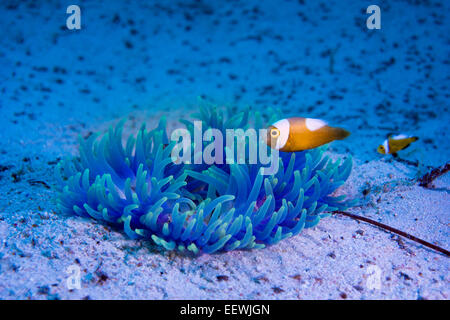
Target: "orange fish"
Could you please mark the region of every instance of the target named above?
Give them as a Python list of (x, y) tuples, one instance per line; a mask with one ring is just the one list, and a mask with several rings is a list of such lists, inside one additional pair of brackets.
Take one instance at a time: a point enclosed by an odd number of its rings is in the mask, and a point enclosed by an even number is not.
[(295, 152), (315, 148), (335, 140), (342, 140), (351, 134), (345, 129), (329, 126), (325, 121), (318, 119), (295, 117), (280, 120), (269, 126), (266, 142), (267, 144), (277, 150), (285, 152)]
[(419, 137), (402, 134), (398, 134), (400, 135), (390, 136), (377, 148), (378, 153), (385, 154), (391, 154), (395, 156), (396, 155), (398, 151), (405, 149), (412, 143), (418, 140), (418, 138)]

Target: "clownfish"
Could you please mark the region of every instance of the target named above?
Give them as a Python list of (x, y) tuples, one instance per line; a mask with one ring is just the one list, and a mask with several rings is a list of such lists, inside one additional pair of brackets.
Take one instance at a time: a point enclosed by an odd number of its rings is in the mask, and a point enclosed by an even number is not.
[(396, 155), (398, 151), (405, 149), (413, 142), (417, 141), (419, 137), (413, 136), (409, 136), (404, 134), (400, 134), (395, 136), (390, 136), (384, 141), (382, 145), (378, 146), (377, 151), (381, 154), (391, 154), (395, 156)]
[(267, 134), (266, 143), (275, 149), (285, 152), (295, 152), (315, 148), (335, 140), (341, 140), (350, 135), (350, 132), (342, 128), (330, 127), (325, 121), (318, 119), (295, 117), (283, 119), (276, 122), (269, 126)]

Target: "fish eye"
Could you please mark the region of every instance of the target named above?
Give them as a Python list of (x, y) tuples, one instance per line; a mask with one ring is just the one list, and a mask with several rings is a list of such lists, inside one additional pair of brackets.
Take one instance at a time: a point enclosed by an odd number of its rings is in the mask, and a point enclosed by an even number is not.
[(278, 129), (274, 128), (272, 128), (270, 133), (272, 138), (276, 138), (280, 135), (280, 131)]

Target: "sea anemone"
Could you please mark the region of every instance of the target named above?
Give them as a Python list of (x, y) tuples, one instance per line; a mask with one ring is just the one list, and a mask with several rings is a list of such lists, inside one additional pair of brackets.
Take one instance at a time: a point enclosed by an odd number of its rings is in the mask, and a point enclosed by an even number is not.
[[(324, 152), (326, 147), (295, 153), (280, 153), (278, 171), (271, 175), (262, 175), (261, 164), (184, 164), (175, 164), (170, 154), (177, 143), (168, 139), (166, 129), (166, 120), (162, 118), (157, 128), (147, 131), (144, 124), (135, 136), (130, 136), (125, 144), (122, 143), (124, 120), (102, 136), (95, 134), (85, 140), (80, 138), (79, 157), (62, 161), (57, 165), (58, 193), (58, 207), (61, 212), (94, 218), (123, 229), (131, 239), (149, 239), (168, 250), (190, 251), (195, 254), (240, 249), (261, 248), (297, 234), (304, 228), (312, 227), (335, 210), (343, 210), (352, 204), (344, 200), (346, 196), (332, 197), (332, 193), (345, 182), (351, 171), (352, 161), (349, 156), (343, 163), (339, 160), (333, 162)], [(226, 116), (219, 109), (202, 107), (195, 117), (202, 122), (204, 128), (216, 128), (224, 134), (226, 129), (250, 127), (249, 110)], [(263, 128), (263, 122), (259, 113), (253, 112), (253, 128)], [(193, 122), (182, 120), (184, 124), (191, 133), (194, 129)]]

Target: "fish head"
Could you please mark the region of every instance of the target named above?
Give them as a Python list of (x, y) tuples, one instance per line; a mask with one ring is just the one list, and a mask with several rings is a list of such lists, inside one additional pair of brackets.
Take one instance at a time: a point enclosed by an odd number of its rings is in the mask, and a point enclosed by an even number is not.
[(377, 152), (381, 154), (386, 154), (386, 150), (384, 146), (383, 145), (379, 145), (377, 149)]
[(276, 150), (280, 150), (285, 147), (288, 142), (290, 133), (290, 123), (289, 119), (283, 119), (276, 122), (269, 126), (267, 130), (267, 134), (266, 143), (271, 147)]
[(281, 134), (280, 129), (272, 125), (268, 127), (267, 132), (266, 142), (268, 146), (275, 148), (273, 149), (278, 149), (277, 146), (277, 142), (280, 137)]

